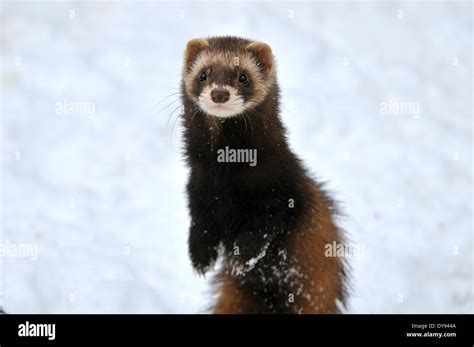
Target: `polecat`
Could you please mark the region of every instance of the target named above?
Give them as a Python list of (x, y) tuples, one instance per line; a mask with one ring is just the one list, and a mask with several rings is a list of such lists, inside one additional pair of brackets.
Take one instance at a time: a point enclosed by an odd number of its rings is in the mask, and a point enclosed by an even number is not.
[[(189, 252), (193, 267), (203, 275), (213, 266), (219, 255), (222, 259), (222, 266), (216, 277), (218, 297), (213, 309), (213, 313), (337, 313), (345, 300), (345, 287), (346, 269), (342, 258), (325, 256), (325, 245), (341, 242), (341, 234), (334, 222), (335, 206), (319, 184), (311, 179), (300, 161), (290, 149), (286, 139), (285, 129), (279, 117), (279, 88), (277, 83), (275, 62), (270, 45), (236, 37), (215, 37), (204, 39), (194, 39), (188, 42), (184, 57), (182, 92), (185, 154), (190, 170), (187, 192), (191, 221), (189, 236)], [(243, 152), (256, 151), (256, 166), (242, 160), (218, 160), (224, 149)]]

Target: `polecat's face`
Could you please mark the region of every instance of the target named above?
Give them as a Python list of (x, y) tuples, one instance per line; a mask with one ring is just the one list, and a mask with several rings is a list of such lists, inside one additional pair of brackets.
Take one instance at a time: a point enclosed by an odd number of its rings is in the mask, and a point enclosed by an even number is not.
[[(197, 105), (204, 112), (209, 115), (219, 117), (232, 117), (243, 113), (261, 103), (265, 98), (274, 81), (274, 68), (272, 52), (269, 46), (263, 43), (253, 42), (241, 39), (229, 38), (213, 38), (208, 40), (200, 39), (191, 40), (188, 44), (186, 49), (183, 73), (185, 92)], [(226, 40), (230, 42), (226, 48)]]

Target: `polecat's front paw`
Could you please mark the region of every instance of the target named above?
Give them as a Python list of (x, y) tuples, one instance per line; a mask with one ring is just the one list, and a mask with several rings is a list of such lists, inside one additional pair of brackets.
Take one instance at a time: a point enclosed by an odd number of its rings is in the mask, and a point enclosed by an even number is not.
[(194, 269), (201, 275), (203, 275), (213, 267), (217, 258), (218, 253), (214, 248), (210, 250), (190, 251), (190, 256)]
[(209, 270), (213, 267), (218, 256), (218, 241), (210, 235), (206, 235), (206, 233), (202, 232), (198, 233), (198, 230), (191, 230), (189, 241), (189, 252), (192, 264), (195, 270), (201, 275), (203, 275)]

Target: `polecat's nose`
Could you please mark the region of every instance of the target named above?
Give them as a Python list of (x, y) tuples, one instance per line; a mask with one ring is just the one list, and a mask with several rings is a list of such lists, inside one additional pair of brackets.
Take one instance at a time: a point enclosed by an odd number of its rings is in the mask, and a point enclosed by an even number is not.
[(212, 100), (216, 103), (224, 103), (228, 101), (230, 97), (230, 94), (227, 90), (223, 89), (215, 89), (211, 91), (211, 96)]

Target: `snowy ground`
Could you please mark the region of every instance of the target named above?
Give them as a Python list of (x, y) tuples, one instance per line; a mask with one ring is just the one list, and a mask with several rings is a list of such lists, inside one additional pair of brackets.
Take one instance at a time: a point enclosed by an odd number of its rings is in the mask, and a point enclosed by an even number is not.
[[(82, 3), (2, 2), (1, 15), (2, 68), (1, 81), (1, 245), (11, 253), (2, 257), (0, 305), (11, 313), (184, 313), (203, 312), (210, 299), (208, 281), (193, 274), (187, 254), (187, 215), (184, 188), (187, 173), (181, 157), (179, 121), (171, 132), (178, 112), (167, 118), (178, 105), (176, 96), (158, 102), (178, 89), (183, 48), (189, 38), (219, 34), (231, 34), (251, 37), (270, 43), (277, 57), (279, 78), (283, 94), (283, 117), (289, 129), (292, 146), (342, 203), (347, 216), (340, 223), (349, 231), (351, 242), (365, 253), (351, 259), (353, 282), (349, 313), (473, 312), (472, 70), (473, 6), (470, 2), (371, 2), (353, 3), (232, 3), (196, 4), (93, 2)], [(92, 107), (89, 113), (77, 108), (72, 115), (61, 115), (58, 109), (66, 101)], [(413, 113), (385, 112), (385, 105), (412, 101)], [(37, 248), (26, 257), (14, 256), (13, 248), (23, 243)]]

